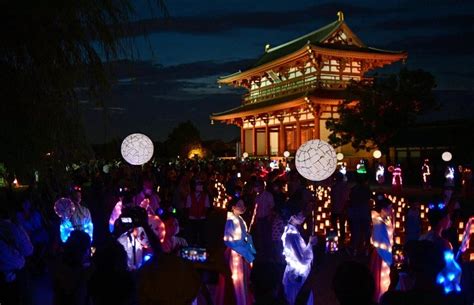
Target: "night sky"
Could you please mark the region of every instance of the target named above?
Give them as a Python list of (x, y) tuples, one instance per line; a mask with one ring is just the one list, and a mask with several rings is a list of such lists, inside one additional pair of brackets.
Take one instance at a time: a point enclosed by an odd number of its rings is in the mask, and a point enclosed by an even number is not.
[[(472, 91), (474, 87), (474, 0), (458, 0), (343, 1), (275, 0), (225, 0), (221, 1), (201, 0), (176, 0), (167, 2), (170, 17), (166, 21), (161, 18), (150, 19), (150, 9), (145, 5), (138, 6), (138, 14), (142, 17), (132, 27), (131, 33), (140, 34), (145, 26), (149, 32), (146, 38), (135, 36), (136, 55), (113, 65), (116, 78), (109, 96), (105, 98), (108, 109), (104, 116), (104, 110), (87, 99), (81, 101), (88, 139), (93, 143), (101, 143), (115, 138), (120, 139), (132, 132), (143, 132), (158, 141), (164, 141), (172, 128), (182, 121), (191, 120), (200, 129), (202, 138), (230, 140), (239, 136), (238, 128), (220, 124), (210, 125), (209, 115), (240, 105), (241, 90), (229, 88), (218, 88), (216, 81), (219, 76), (226, 75), (248, 67), (263, 53), (265, 44), (278, 45), (310, 32), (337, 19), (336, 12), (342, 9), (347, 24), (366, 45), (391, 50), (406, 50), (408, 54), (407, 68), (423, 68), (435, 75), (442, 99), (465, 100), (469, 103), (474, 103)], [(396, 71), (402, 65), (397, 65), (383, 72)]]

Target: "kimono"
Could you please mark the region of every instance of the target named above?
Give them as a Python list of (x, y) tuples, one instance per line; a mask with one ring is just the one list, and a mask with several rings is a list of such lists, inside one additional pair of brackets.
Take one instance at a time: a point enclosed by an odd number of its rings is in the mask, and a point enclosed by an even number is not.
[[(299, 291), (308, 276), (311, 269), (311, 264), (313, 260), (312, 244), (307, 245), (297, 229), (294, 225), (288, 224), (285, 228), (282, 238), (283, 248), (283, 252), (287, 264), (284, 273), (282, 281), (287, 301), (290, 305), (294, 305)], [(307, 302), (308, 305), (313, 305), (313, 295), (311, 292)]]
[(377, 303), (380, 299), (380, 298), (388, 289), (390, 285), (390, 267), (392, 263), (393, 229), (394, 231), (393, 224), (390, 218), (382, 218), (378, 212), (372, 210), (372, 221), (373, 225), (371, 242), (375, 249), (372, 253), (370, 260), (370, 268), (375, 280), (375, 289), (374, 298)]
[[(232, 283), (236, 305), (249, 305), (253, 304), (253, 297), (249, 291), (250, 269), (250, 263), (253, 262), (256, 252), (252, 243), (251, 237), (247, 232), (247, 227), (242, 217), (236, 215), (228, 211), (224, 234), (224, 242), (227, 247), (225, 251), (225, 258), (230, 267)], [(226, 283), (225, 279), (222, 275), (219, 280), (216, 303), (220, 305), (228, 305), (228, 290), (226, 290)]]

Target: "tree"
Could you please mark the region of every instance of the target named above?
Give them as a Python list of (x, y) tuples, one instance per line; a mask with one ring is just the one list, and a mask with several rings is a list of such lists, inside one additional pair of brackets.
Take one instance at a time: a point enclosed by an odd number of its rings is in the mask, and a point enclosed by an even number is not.
[(346, 99), (338, 106), (339, 118), (327, 120), (326, 126), (330, 131), (329, 142), (337, 147), (350, 143), (357, 150), (364, 149), (369, 150), (377, 148), (386, 153), (393, 138), (400, 129), (415, 123), (417, 116), (434, 108), (436, 104), (432, 91), (436, 87), (434, 77), (427, 71), (402, 69), (397, 75), (391, 75), (387, 77), (375, 77), (372, 84), (361, 82), (354, 82), (349, 85), (346, 91)]
[(197, 146), (200, 146), (201, 142), (200, 133), (199, 131), (192, 122), (188, 120), (188, 121), (180, 123), (177, 127), (174, 128), (168, 136), (168, 138), (165, 143), (167, 150), (168, 156), (172, 157), (176, 157), (178, 155), (187, 159), (187, 155), (190, 149)]
[[(0, 142), (2, 146), (0, 153), (0, 160), (5, 161), (9, 167), (27, 167), (37, 162), (48, 153), (63, 161), (89, 156), (91, 151), (85, 140), (78, 103), (79, 97), (92, 100), (104, 107), (100, 97), (109, 87), (109, 77), (104, 62), (125, 55), (133, 56), (133, 38), (126, 38), (126, 30), (135, 16), (134, 0), (83, 0), (75, 1), (53, 0), (26, 0), (22, 1), (4, 1), (0, 14), (3, 25), (0, 30), (2, 41), (0, 48), (0, 86), (3, 100), (0, 106)], [(166, 12), (162, 0), (155, 1)], [(143, 0), (152, 5), (152, 0)]]

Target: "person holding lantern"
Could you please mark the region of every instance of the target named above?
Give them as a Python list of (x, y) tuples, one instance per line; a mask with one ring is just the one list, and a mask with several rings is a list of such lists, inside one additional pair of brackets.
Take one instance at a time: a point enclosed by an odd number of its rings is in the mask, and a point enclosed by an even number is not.
[[(246, 210), (243, 200), (239, 198), (235, 198), (230, 201), (224, 233), (224, 242), (227, 247), (224, 254), (230, 268), (232, 286), (226, 279), (224, 275), (220, 275), (217, 291), (216, 303), (219, 305), (226, 305), (233, 302), (228, 299), (235, 295), (235, 305), (251, 305), (254, 300), (249, 288), (250, 276), (250, 265), (254, 260), (256, 252), (252, 242), (252, 239), (248, 232), (246, 224), (241, 216)], [(229, 292), (230, 285), (233, 289), (234, 293)]]
[(74, 186), (70, 196), (69, 207), (69, 211), (68, 215), (58, 214), (61, 218), (60, 231), (60, 237), (62, 242), (66, 243), (72, 231), (76, 230), (80, 230), (85, 232), (90, 236), (91, 242), (93, 239), (93, 225), (89, 209), (83, 205), (82, 200), (82, 189), (78, 186)]
[(392, 263), (392, 257), (393, 235), (394, 228), (393, 223), (393, 211), (391, 203), (382, 193), (377, 193), (375, 200), (375, 209), (371, 212), (372, 220), (372, 233), (371, 242), (375, 249), (372, 253), (370, 260), (370, 268), (375, 280), (375, 290), (374, 297), (376, 302), (378, 302), (381, 296), (388, 290), (390, 283), (390, 267)]
[[(317, 236), (311, 236), (307, 245), (302, 237), (298, 229), (298, 227), (305, 221), (305, 217), (302, 211), (299, 211), (294, 211), (282, 235), (283, 251), (287, 265), (282, 280), (287, 301), (289, 305), (294, 305), (298, 294), (310, 272), (313, 259), (313, 253), (312, 248), (317, 242)], [(313, 296), (311, 292), (307, 301), (308, 305), (313, 304)]]

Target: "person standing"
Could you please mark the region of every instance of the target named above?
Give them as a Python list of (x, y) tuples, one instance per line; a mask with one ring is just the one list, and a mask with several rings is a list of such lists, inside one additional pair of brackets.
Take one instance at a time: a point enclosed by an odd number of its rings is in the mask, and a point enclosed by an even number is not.
[(10, 220), (9, 213), (4, 206), (0, 208), (0, 299), (3, 304), (19, 304), (24, 300), (29, 298), (28, 293), (25, 289), (24, 269), (25, 265), (26, 257), (32, 255), (34, 248), (26, 232), (20, 225), (15, 223)]
[(154, 214), (160, 214), (157, 212), (160, 207), (160, 199), (158, 195), (153, 188), (153, 182), (146, 178), (143, 182), (143, 190), (134, 197), (135, 206), (141, 206), (146, 209), (148, 214)]
[[(317, 236), (311, 236), (307, 245), (297, 228), (305, 221), (305, 217), (302, 211), (293, 212), (282, 236), (283, 252), (287, 264), (285, 270), (282, 281), (287, 301), (290, 305), (294, 305), (299, 292), (310, 272), (313, 259), (313, 255), (312, 246), (316, 245), (317, 241)], [(313, 296), (311, 292), (306, 304), (313, 305)]]
[[(344, 177), (342, 173), (338, 172), (335, 177), (335, 184), (332, 186), (331, 191), (332, 206), (331, 207), (331, 225), (333, 229), (337, 232), (341, 242), (341, 246), (344, 246), (345, 238), (346, 211), (349, 198), (349, 188), (347, 184), (344, 180)], [(339, 227), (337, 226), (339, 221)]]
[(75, 185), (71, 193), (70, 198), (73, 204), (72, 215), (67, 219), (63, 218), (60, 226), (61, 238), (62, 242), (65, 243), (69, 237), (72, 231), (77, 230), (83, 231), (88, 234), (92, 242), (93, 239), (93, 225), (90, 212), (88, 208), (83, 205), (82, 200), (82, 192), (81, 187)]
[(377, 303), (383, 294), (388, 290), (390, 283), (390, 267), (392, 263), (392, 257), (393, 235), (394, 228), (393, 223), (393, 210), (390, 202), (384, 195), (379, 193), (376, 197), (376, 204), (375, 208), (372, 212), (372, 222), (373, 226), (371, 242), (375, 249), (372, 253), (370, 260), (370, 267), (375, 280), (375, 289), (374, 298)]
[(354, 257), (363, 250), (367, 256), (368, 254), (368, 248), (370, 236), (370, 224), (371, 220), (370, 207), (371, 194), (367, 180), (367, 175), (360, 174), (356, 176), (357, 184), (351, 189), (349, 197), (349, 208), (348, 210), (349, 226), (351, 234), (351, 246)]
[(190, 245), (205, 245), (205, 238), (204, 234), (205, 228), (205, 223), (207, 212), (210, 207), (210, 203), (208, 194), (203, 190), (203, 185), (200, 180), (196, 180), (191, 183), (191, 191), (187, 198), (186, 202), (186, 206), (188, 217), (188, 241)]
[(251, 237), (248, 233), (246, 224), (241, 216), (245, 211), (245, 205), (242, 199), (236, 198), (230, 202), (229, 207), (230, 211), (227, 214), (227, 219), (224, 232), (224, 242), (227, 247), (224, 254), (226, 260), (229, 265), (231, 276), (231, 282), (234, 293), (229, 293), (230, 286), (224, 275), (220, 275), (216, 300), (218, 305), (225, 305), (229, 304), (229, 299), (230, 295), (235, 296), (235, 305), (251, 305), (253, 301), (253, 297), (249, 289), (250, 273), (250, 265), (254, 260), (256, 252), (253, 246)]
[(255, 190), (257, 194), (255, 200), (256, 209), (255, 216), (255, 245), (258, 252), (258, 256), (257, 260), (266, 260), (272, 257), (272, 215), (275, 204), (273, 194), (267, 189), (265, 189), (263, 181), (260, 180), (256, 182)]
[(429, 163), (429, 159), (425, 159), (422, 168), (422, 175), (423, 189), (431, 189), (431, 167)]

